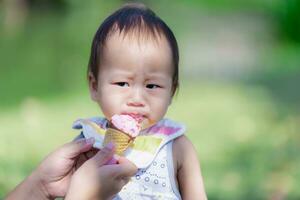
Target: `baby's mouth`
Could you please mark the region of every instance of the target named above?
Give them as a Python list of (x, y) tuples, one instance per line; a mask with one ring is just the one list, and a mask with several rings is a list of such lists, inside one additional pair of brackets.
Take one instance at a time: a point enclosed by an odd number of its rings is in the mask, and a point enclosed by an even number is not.
[(141, 114), (131, 113), (127, 113), (127, 115), (128, 115), (135, 119), (138, 123), (142, 123), (145, 119), (145, 116)]
[(121, 114), (125, 115), (129, 115), (130, 116), (137, 121), (137, 122), (141, 128), (141, 130), (143, 130), (147, 128), (153, 124), (152, 120), (149, 119), (147, 115), (138, 113), (125, 113), (125, 112)]

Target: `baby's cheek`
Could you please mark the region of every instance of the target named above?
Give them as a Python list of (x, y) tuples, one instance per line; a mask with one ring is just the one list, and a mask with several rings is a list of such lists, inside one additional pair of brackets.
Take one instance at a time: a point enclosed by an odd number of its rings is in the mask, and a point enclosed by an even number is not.
[(150, 119), (157, 122), (163, 118), (167, 110), (168, 106), (169, 105), (165, 102), (167, 101), (156, 101), (153, 106), (152, 109), (152, 119)]

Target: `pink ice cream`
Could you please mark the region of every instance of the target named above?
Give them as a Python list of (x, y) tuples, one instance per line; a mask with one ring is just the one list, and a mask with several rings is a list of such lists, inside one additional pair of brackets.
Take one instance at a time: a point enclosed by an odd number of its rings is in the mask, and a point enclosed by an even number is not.
[(129, 115), (113, 115), (111, 119), (111, 121), (114, 127), (124, 132), (132, 137), (136, 137), (139, 133), (141, 129), (141, 127), (138, 121), (137, 121), (132, 117)]

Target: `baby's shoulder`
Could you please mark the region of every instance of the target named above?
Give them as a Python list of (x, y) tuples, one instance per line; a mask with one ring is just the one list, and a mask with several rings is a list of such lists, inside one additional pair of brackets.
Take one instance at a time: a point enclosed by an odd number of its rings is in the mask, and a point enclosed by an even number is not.
[(181, 136), (176, 138), (173, 142), (173, 148), (172, 146), (174, 164), (176, 168), (179, 169), (181, 168), (183, 164), (189, 162), (189, 157), (193, 157), (198, 154), (197, 153), (195, 148), (190, 139), (188, 139), (188, 137), (184, 135)]
[(186, 135), (183, 135), (179, 137), (175, 139), (174, 139), (173, 143), (173, 147), (174, 151), (176, 148), (176, 150), (180, 149), (178, 150), (183, 150), (188, 147), (192, 145), (192, 143), (188, 138)]

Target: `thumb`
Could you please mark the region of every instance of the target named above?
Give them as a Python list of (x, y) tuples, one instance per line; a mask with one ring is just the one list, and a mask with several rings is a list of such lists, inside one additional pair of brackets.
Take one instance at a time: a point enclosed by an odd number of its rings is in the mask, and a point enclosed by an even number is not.
[(100, 149), (96, 155), (90, 159), (90, 161), (96, 163), (96, 165), (100, 167), (106, 164), (112, 160), (115, 151), (115, 147), (113, 143), (109, 143), (109, 144), (104, 147), (105, 148)]
[(76, 140), (68, 143), (62, 146), (59, 151), (64, 157), (71, 159), (76, 157), (81, 153), (86, 152), (92, 149), (93, 145), (95, 141), (95, 139), (93, 138), (86, 139), (84, 138), (82, 139)]
[(127, 178), (132, 176), (135, 175), (138, 169), (135, 164), (134, 164), (125, 158), (123, 157), (118, 157), (118, 163), (120, 164), (115, 165), (111, 165), (111, 170), (115, 172), (116, 173), (114, 173), (117, 178)]

